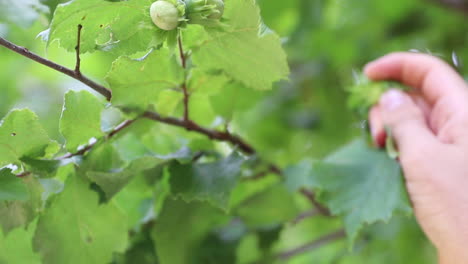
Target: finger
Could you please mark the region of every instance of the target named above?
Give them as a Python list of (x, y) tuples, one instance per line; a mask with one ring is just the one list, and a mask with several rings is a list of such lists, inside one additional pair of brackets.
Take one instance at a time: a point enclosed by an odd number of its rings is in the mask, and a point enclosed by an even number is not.
[(369, 118), (371, 134), (373, 140), (375, 145), (382, 148), (385, 146), (385, 141), (386, 135), (384, 127), (383, 120), (382, 120), (379, 106), (375, 106), (370, 110), (369, 114)]
[(392, 89), (385, 93), (381, 98), (379, 102), (379, 107), (383, 124), (388, 127), (389, 127), (396, 142), (399, 150), (402, 156), (411, 155), (415, 153), (420, 153), (421, 148), (437, 143), (436, 137), (429, 128), (422, 111), (411, 98), (410, 96), (397, 89)]
[(365, 68), (365, 73), (370, 79), (377, 80), (395, 80), (419, 90), (426, 100), (432, 105), (441, 98), (448, 96), (452, 97), (456, 102), (460, 102), (468, 97), (467, 86), (464, 80), (446, 63), (435, 57), (423, 54), (411, 53), (405, 53), (392, 53), (368, 64)]

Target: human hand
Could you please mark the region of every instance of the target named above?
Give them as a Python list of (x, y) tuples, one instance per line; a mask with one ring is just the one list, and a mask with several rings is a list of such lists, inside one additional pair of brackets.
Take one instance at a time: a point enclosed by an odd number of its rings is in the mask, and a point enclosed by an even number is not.
[(440, 264), (449, 264), (468, 263), (468, 251), (465, 247), (468, 243), (468, 84), (450, 66), (439, 59), (428, 55), (409, 53), (393, 53), (368, 64), (365, 69), (365, 73), (371, 80), (395, 80), (414, 88), (409, 94), (396, 90), (390, 90), (382, 96), (379, 103), (371, 109), (369, 116), (373, 138), (379, 146), (385, 142), (385, 126), (390, 128), (400, 154), (399, 159), (406, 178), (406, 184), (415, 212), (416, 217), (423, 230), (439, 251)]

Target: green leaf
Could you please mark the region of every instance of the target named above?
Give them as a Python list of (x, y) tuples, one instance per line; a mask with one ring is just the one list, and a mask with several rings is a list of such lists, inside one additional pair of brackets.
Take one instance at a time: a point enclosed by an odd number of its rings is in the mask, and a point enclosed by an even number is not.
[(67, 50), (73, 52), (77, 44), (77, 40), (78, 24), (83, 26), (81, 35), (80, 52), (84, 53), (93, 51), (98, 48), (109, 50), (119, 46), (119, 54), (131, 54), (139, 51), (143, 51), (162, 42), (161, 33), (152, 22), (149, 13), (149, 7), (153, 1), (149, 0), (109, 1), (81, 0), (75, 0), (58, 6), (51, 24), (48, 40), (48, 45), (54, 41), (59, 41), (60, 45)]
[(104, 142), (106, 143), (95, 145), (92, 150), (85, 156), (83, 161), (81, 165), (81, 171), (87, 171), (108, 172), (117, 170), (125, 164), (118, 152), (116, 148), (111, 144), (105, 144), (108, 142)]
[(219, 226), (226, 222), (227, 218), (220, 210), (209, 206), (208, 204), (199, 202), (186, 203), (180, 200), (176, 200), (168, 199), (152, 231), (152, 237), (155, 242), (157, 255), (161, 264), (184, 264), (191, 263), (198, 250), (197, 246), (209, 232), (210, 230)]
[(236, 185), (239, 177), (244, 160), (239, 154), (234, 153), (225, 159), (213, 163), (197, 164), (182, 164), (175, 162), (169, 167), (171, 191), (174, 195), (182, 197), (185, 201), (189, 202), (195, 200), (205, 200), (222, 209), (228, 210), (230, 194)]
[(113, 203), (99, 205), (97, 194), (89, 188), (89, 183), (77, 175), (71, 174), (68, 178), (63, 192), (58, 195), (44, 215), (39, 220), (33, 242), (35, 251), (41, 254), (44, 263), (56, 264), (67, 263), (73, 264), (92, 263), (110, 263), (114, 252), (121, 252), (126, 248), (127, 240), (127, 222), (126, 217)]
[(21, 159), (21, 160), (25, 166), (26, 171), (36, 174), (44, 178), (51, 177), (55, 176), (55, 173), (60, 167), (65, 165), (69, 163), (69, 161), (63, 160), (56, 160), (38, 159), (34, 159), (26, 157)]
[(56, 146), (56, 143), (50, 139), (39, 122), (37, 116), (31, 111), (27, 109), (20, 110), (12, 110), (4, 119), (0, 126), (0, 167), (12, 163), (20, 163), (20, 159), (24, 157), (37, 158), (47, 156), (50, 149)]
[(314, 179), (317, 183), (317, 189), (321, 190), (319, 198), (330, 208), (332, 213), (343, 217), (349, 240), (352, 245), (364, 225), (382, 221), (388, 221), (394, 214), (399, 213), (409, 214), (411, 209), (405, 189), (400, 167), (397, 161), (389, 158), (385, 152), (371, 148), (362, 140), (357, 140), (339, 150), (321, 162), (315, 162), (314, 167)]
[(314, 177), (313, 162), (312, 160), (304, 160), (298, 164), (287, 167), (284, 171), (285, 179), (286, 179), (285, 184), (291, 192), (295, 192), (299, 190), (304, 187), (314, 187), (318, 185)]
[(97, 97), (86, 91), (70, 91), (65, 94), (65, 100), (61, 118), (60, 121), (60, 133), (65, 137), (67, 150), (74, 153), (79, 147), (87, 144), (91, 138), (99, 138), (104, 134), (101, 130), (101, 113), (104, 108), (103, 104)]
[(158, 195), (157, 189), (151, 184), (143, 177), (134, 177), (113, 199), (114, 202), (127, 213), (128, 227), (131, 229), (138, 229), (142, 225), (143, 225), (154, 218), (153, 210), (153, 192)]
[(20, 178), (13, 174), (11, 170), (7, 168), (0, 169), (0, 201), (6, 201), (19, 200), (23, 201), (29, 199), (29, 194), (27, 189), (21, 178)]
[(175, 159), (180, 160), (190, 159), (193, 156), (189, 149), (184, 148), (177, 152), (167, 155), (158, 155), (147, 152), (134, 155), (128, 163), (124, 163), (120, 158), (119, 154), (113, 146), (108, 144), (104, 144), (91, 152), (85, 159), (81, 166), (82, 171), (86, 172), (86, 176), (93, 182), (99, 185), (106, 195), (106, 199), (110, 199), (121, 190), (135, 177), (162, 164)]
[(0, 231), (0, 263), (5, 264), (11, 264), (15, 263), (22, 264), (41, 264), (40, 256), (34, 252), (32, 246), (31, 242), (35, 229), (35, 224), (33, 224), (26, 229), (17, 229), (13, 231), (7, 235), (2, 235)]
[(3, 229), (4, 234), (7, 234), (11, 231), (19, 227), (26, 227), (29, 223), (35, 219), (38, 214), (42, 211), (43, 205), (42, 197), (43, 189), (42, 185), (38, 181), (37, 179), (32, 176), (28, 176), (23, 178), (23, 180), (28, 192), (28, 199), (23, 201), (0, 201), (0, 224)]
[(114, 62), (111, 70), (107, 75), (106, 79), (110, 85), (113, 92), (113, 97), (112, 102), (114, 105), (145, 110), (151, 104), (155, 104), (161, 91), (178, 88), (184, 80), (184, 72), (182, 67), (177, 61), (175, 56), (170, 54), (169, 49), (163, 49), (154, 51), (143, 58), (135, 60), (128, 57), (121, 57)]
[(299, 212), (294, 202), (293, 195), (283, 186), (279, 184), (275, 184), (264, 191), (250, 197), (244, 201), (235, 208), (235, 214), (239, 216), (247, 225), (255, 228), (268, 226), (267, 227), (274, 226), (290, 220), (297, 216)]
[(210, 32), (211, 37), (207, 40), (200, 44), (198, 48), (194, 48), (193, 55), (193, 61), (196, 66), (206, 70), (223, 70), (226, 74), (249, 87), (260, 90), (264, 90), (271, 89), (273, 83), (286, 78), (289, 74), (289, 70), (285, 53), (282, 48), (279, 37), (271, 31), (266, 29), (262, 23), (258, 8), (253, 0), (233, 0), (226, 3), (226, 7), (225, 16), (228, 20), (230, 27), (224, 31), (212, 30)]
[(160, 158), (154, 157), (143, 157), (133, 161), (125, 168), (115, 172), (108, 172), (88, 171), (86, 174), (90, 180), (94, 182), (100, 186), (106, 194), (106, 198), (110, 199), (116, 194), (124, 187), (136, 176), (144, 171), (155, 167), (166, 160)]
[(232, 119), (233, 114), (238, 111), (245, 111), (252, 107), (256, 103), (262, 98), (262, 93), (251, 89), (249, 89), (240, 83), (236, 82), (233, 82), (226, 84), (220, 92), (210, 97), (210, 102), (215, 112), (223, 117), (228, 120)]

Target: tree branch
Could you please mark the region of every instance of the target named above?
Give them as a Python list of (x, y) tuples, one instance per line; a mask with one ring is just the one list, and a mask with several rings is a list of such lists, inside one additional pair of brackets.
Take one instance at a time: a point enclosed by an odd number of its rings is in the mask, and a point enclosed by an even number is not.
[(288, 260), (296, 256), (321, 247), (327, 244), (343, 238), (346, 237), (346, 232), (342, 229), (324, 236), (316, 240), (310, 242), (304, 245), (294, 249), (278, 254), (276, 258), (277, 258), (284, 261)]
[(78, 26), (77, 40), (77, 44), (75, 48), (76, 52), (76, 59), (75, 74), (77, 75), (81, 75), (80, 67), (81, 63), (80, 54), (81, 36), (81, 31), (83, 27), (80, 23)]
[[(147, 118), (159, 122), (178, 127), (191, 131), (197, 132), (206, 136), (214, 140), (228, 142), (238, 147), (243, 152), (248, 155), (254, 155), (257, 153), (255, 149), (240, 137), (236, 135), (231, 134), (229, 130), (223, 131), (212, 130), (201, 126), (189, 119), (188, 110), (189, 96), (185, 80), (182, 87), (184, 91), (184, 120), (172, 117), (163, 117), (157, 113), (148, 111), (144, 113), (141, 117)], [(57, 71), (67, 75), (79, 81), (93, 89), (104, 96), (110, 102), (112, 95), (111, 90), (93, 81), (81, 74), (80, 69), (80, 47), (82, 26), (78, 25), (78, 37), (76, 49), (77, 63), (75, 71), (55, 63), (31, 52), (27, 49), (10, 42), (5, 39), (0, 37), (0, 45), (1, 45), (21, 55), (37, 62)], [(322, 215), (329, 216), (329, 211), (317, 202), (313, 193), (301, 191), (303, 195), (310, 199)], [(95, 142), (86, 146), (82, 149), (75, 153), (69, 153), (57, 159), (65, 159), (86, 154), (89, 151), (98, 143)], [(136, 121), (136, 120), (127, 120), (115, 128), (106, 138), (109, 139)], [(179, 34), (178, 40), (182, 66), (186, 69), (186, 57), (183, 48), (181, 39)], [(269, 164), (268, 172), (274, 173), (281, 176), (282, 172), (280, 168), (273, 164)], [(261, 178), (265, 173), (255, 178)]]
[(55, 70), (62, 73), (67, 75), (85, 84), (105, 97), (110, 102), (112, 95), (111, 90), (110, 90), (103, 86), (99, 84), (80, 74), (76, 74), (75, 71), (55, 63), (40, 56), (31, 52), (27, 49), (19, 46), (10, 42), (4, 38), (0, 37), (0, 45), (5, 47), (21, 55), (37, 62)]
[(313, 210), (307, 211), (302, 213), (295, 218), (291, 223), (294, 225), (296, 225), (306, 219), (311, 218), (322, 214), (321, 213), (319, 210), (315, 209)]
[[(128, 120), (124, 121), (118, 125), (105, 137), (103, 137), (107, 140), (113, 137), (134, 123), (137, 119), (133, 119), (135, 120)], [(86, 146), (82, 149), (74, 153), (68, 153), (56, 159), (60, 160), (67, 159), (76, 156), (81, 156), (85, 154), (93, 148), (98, 142), (99, 141), (96, 141)]]
[(327, 216), (332, 216), (332, 215), (329, 209), (323, 206), (317, 201), (315, 193), (306, 189), (302, 188), (300, 191), (302, 195), (309, 199), (311, 202), (322, 215)]
[[(187, 89), (186, 78), (185, 76), (184, 78), (184, 83), (182, 84), (182, 88), (184, 96), (183, 103), (184, 101), (184, 119), (185, 121), (189, 121), (189, 94)], [(185, 70), (187, 68), (186, 59), (180, 34), (179, 32), (178, 38), (178, 42), (180, 58), (182, 66)]]
[(156, 121), (167, 124), (179, 127), (184, 128), (190, 131), (194, 131), (204, 135), (214, 140), (228, 142), (234, 145), (239, 147), (240, 150), (249, 155), (253, 155), (257, 153), (254, 148), (247, 143), (241, 138), (228, 132), (223, 132), (215, 130), (208, 129), (200, 126), (192, 121), (181, 120), (176, 118), (170, 117), (162, 117), (157, 113), (148, 111), (143, 114), (143, 117)]
[(463, 13), (466, 15), (468, 15), (468, 2), (464, 0), (429, 0), (432, 2), (438, 4), (447, 8), (450, 8)]

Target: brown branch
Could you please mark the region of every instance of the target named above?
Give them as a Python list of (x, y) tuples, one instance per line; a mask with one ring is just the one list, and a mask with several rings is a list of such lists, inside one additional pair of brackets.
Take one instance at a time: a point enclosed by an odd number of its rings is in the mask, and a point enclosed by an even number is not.
[[(184, 119), (185, 121), (189, 121), (189, 98), (190, 96), (187, 89), (187, 84), (185, 79), (183, 85), (182, 83), (182, 88), (184, 96), (183, 103), (184, 101)], [(178, 41), (179, 53), (182, 66), (185, 70), (187, 68), (186, 59), (180, 34), (179, 32)]]
[[(172, 117), (163, 117), (155, 112), (145, 112), (142, 117), (163, 123), (187, 129), (189, 131), (194, 131), (204, 135), (214, 140), (228, 142), (236, 146), (244, 153), (250, 155), (255, 155), (256, 151), (254, 148), (238, 136), (231, 134), (228, 129), (224, 132), (205, 128), (190, 120), (188, 111), (189, 101), (189, 94), (187, 90), (186, 82), (184, 81), (183, 87), (184, 95), (184, 119), (182, 120)], [(37, 62), (57, 71), (67, 75), (79, 81), (93, 89), (104, 96), (110, 102), (112, 95), (111, 90), (93, 81), (81, 74), (80, 69), (80, 47), (82, 26), (78, 25), (78, 37), (76, 49), (77, 63), (75, 71), (55, 63), (31, 52), (27, 49), (10, 42), (5, 39), (0, 37), (0, 45), (1, 45), (21, 55)], [(97, 142), (95, 142), (86, 146), (82, 149), (75, 153), (69, 153), (57, 159), (64, 159), (76, 156), (80, 156), (85, 154), (93, 148)], [(329, 215), (329, 211), (316, 202), (314, 193), (302, 192), (302, 194), (309, 198), (323, 215)], [(128, 120), (116, 127), (106, 138), (110, 138), (133, 123), (136, 120)], [(183, 48), (180, 34), (178, 38), (180, 56), (182, 65), (185, 69), (187, 66), (186, 57)], [(268, 172), (274, 173), (281, 176), (283, 172), (275, 165), (270, 163)]]
[(26, 177), (32, 174), (32, 173), (28, 171), (24, 171), (26, 172), (23, 172), (19, 174), (16, 175), (16, 177), (21, 178)]
[(286, 251), (277, 255), (276, 258), (281, 259), (279, 260), (285, 261), (297, 256), (321, 247), (327, 244), (343, 238), (346, 237), (346, 232), (342, 229), (324, 236), (316, 240), (310, 242), (304, 245), (294, 249)]
[(21, 55), (37, 62), (55, 70), (62, 73), (67, 75), (85, 84), (105, 97), (110, 102), (112, 95), (111, 90), (110, 90), (103, 86), (80, 74), (76, 74), (75, 71), (55, 63), (27, 50), (29, 49), (24, 48), (12, 43), (5, 39), (0, 37), (0, 45), (5, 47)]
[(171, 117), (163, 117), (157, 113), (148, 111), (143, 114), (143, 117), (156, 121), (167, 124), (183, 128), (190, 131), (194, 131), (204, 135), (214, 140), (228, 142), (236, 146), (243, 152), (248, 155), (252, 155), (256, 154), (255, 149), (247, 143), (241, 138), (228, 132), (223, 132), (202, 127), (194, 122), (189, 120), (188, 121), (175, 118)]
[(332, 215), (329, 209), (323, 206), (317, 201), (315, 193), (306, 189), (302, 188), (300, 191), (300, 193), (308, 199), (310, 200), (310, 201), (322, 215), (327, 216), (332, 216)]
[[(67, 159), (76, 156), (81, 156), (85, 154), (93, 148), (98, 142), (99, 141), (96, 141), (86, 146), (82, 149), (74, 153), (68, 153), (60, 157), (56, 159), (58, 160)], [(104, 139), (109, 139), (113, 137), (135, 122), (138, 119), (133, 119), (135, 120), (127, 120), (116, 126)]]
[(432, 2), (438, 4), (447, 8), (453, 9), (460, 12), (465, 13), (463, 14), (468, 15), (468, 1), (462, 0), (429, 0)]
[(291, 223), (294, 225), (296, 225), (304, 220), (308, 218), (311, 218), (322, 214), (321, 213), (319, 210), (315, 209), (316, 210), (312, 210), (304, 212), (297, 216)]
[(134, 120), (127, 120), (123, 122), (118, 125), (108, 134), (107, 139), (109, 139), (113, 137), (120, 132), (134, 123), (137, 119), (132, 119)]
[(275, 174), (279, 176), (282, 176), (283, 174), (281, 170), (277, 166), (273, 164), (269, 164), (268, 168), (267, 169), (256, 174), (250, 177), (246, 178), (243, 178), (247, 181), (252, 181), (261, 179), (270, 174)]
[(78, 26), (77, 40), (77, 44), (75, 48), (76, 52), (76, 59), (75, 74), (77, 75), (81, 75), (81, 72), (80, 68), (81, 64), (80, 54), (81, 36), (81, 31), (83, 27), (80, 23)]

